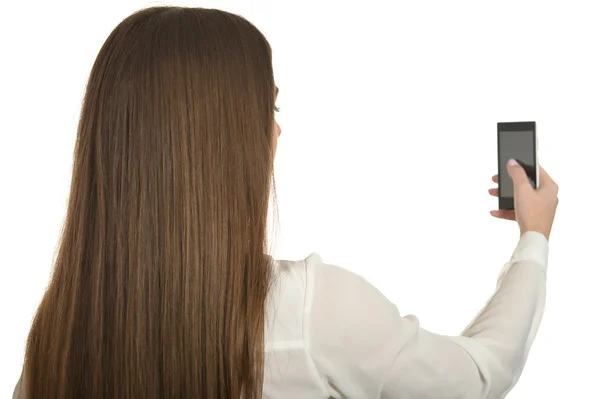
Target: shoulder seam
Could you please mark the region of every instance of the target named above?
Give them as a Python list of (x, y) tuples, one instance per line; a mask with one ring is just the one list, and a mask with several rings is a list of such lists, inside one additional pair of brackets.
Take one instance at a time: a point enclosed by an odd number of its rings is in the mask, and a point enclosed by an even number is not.
[(310, 338), (310, 320), (314, 295), (314, 268), (308, 264), (307, 260), (314, 255), (312, 255), (304, 260), (305, 278), (305, 288), (302, 321), (302, 337), (305, 347), (306, 354), (310, 360), (313, 371), (321, 384), (324, 392), (329, 393), (328, 386), (325, 384), (313, 358), (311, 351)]
[(302, 321), (302, 336), (306, 346), (307, 351), (310, 347), (310, 339), (309, 335), (310, 327), (310, 317), (312, 310), (312, 306), (314, 295), (314, 277), (312, 269), (307, 262), (308, 258), (307, 257), (304, 261), (305, 279), (305, 286), (304, 299)]

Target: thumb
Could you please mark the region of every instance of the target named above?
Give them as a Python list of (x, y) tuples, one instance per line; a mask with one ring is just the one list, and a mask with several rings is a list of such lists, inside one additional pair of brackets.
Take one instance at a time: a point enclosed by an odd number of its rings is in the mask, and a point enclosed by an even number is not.
[(508, 160), (507, 169), (514, 183), (515, 191), (519, 190), (528, 189), (526, 188), (532, 189), (531, 185), (525, 171), (521, 165), (520, 165), (515, 159)]

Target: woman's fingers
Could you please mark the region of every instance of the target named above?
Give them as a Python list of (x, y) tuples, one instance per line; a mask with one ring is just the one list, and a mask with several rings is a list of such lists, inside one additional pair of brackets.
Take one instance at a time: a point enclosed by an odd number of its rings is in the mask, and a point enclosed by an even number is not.
[(493, 210), (489, 212), (492, 216), (500, 219), (511, 220), (513, 221), (517, 219), (515, 219), (515, 214), (514, 210)]
[[(489, 212), (492, 216), (499, 219), (510, 220), (514, 221), (516, 219), (514, 210), (493, 210)], [(491, 196), (498, 197), (498, 188), (492, 188), (488, 190), (488, 191)], [(492, 176), (492, 181), (497, 184), (498, 182), (498, 175)]]

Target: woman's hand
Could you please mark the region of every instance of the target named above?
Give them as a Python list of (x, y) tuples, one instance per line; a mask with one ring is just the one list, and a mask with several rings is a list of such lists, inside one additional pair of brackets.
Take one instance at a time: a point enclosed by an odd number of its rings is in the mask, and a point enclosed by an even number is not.
[[(548, 239), (551, 231), (558, 202), (558, 186), (546, 172), (543, 168), (539, 167), (539, 176), (540, 180), (538, 189), (533, 188), (523, 168), (515, 161), (510, 161), (507, 165), (507, 169), (513, 181), (515, 197), (515, 210), (495, 210), (491, 211), (491, 215), (497, 218), (509, 220), (517, 220), (522, 234), (528, 231), (535, 231), (541, 233)], [(493, 188), (488, 191), (493, 196), (498, 196), (498, 188)], [(498, 176), (496, 175), (491, 178), (493, 182), (498, 183)]]

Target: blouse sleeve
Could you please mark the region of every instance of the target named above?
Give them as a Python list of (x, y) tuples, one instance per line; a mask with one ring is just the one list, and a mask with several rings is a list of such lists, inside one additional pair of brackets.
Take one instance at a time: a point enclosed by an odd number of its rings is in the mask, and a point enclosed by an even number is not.
[(539, 326), (544, 307), (548, 243), (544, 236), (535, 232), (527, 232), (521, 238), (510, 260), (501, 271), (496, 290), (485, 306), (460, 336), (446, 336), (433, 333), (421, 328), (415, 316), (400, 317), (396, 307), (364, 279), (338, 267), (324, 264), (316, 256), (308, 265), (314, 269), (314, 296), (310, 321), (311, 325), (309, 352), (332, 397), (408, 399), (414, 398), (442, 399), (446, 398), (487, 399), (503, 398), (512, 388), (520, 376)]

